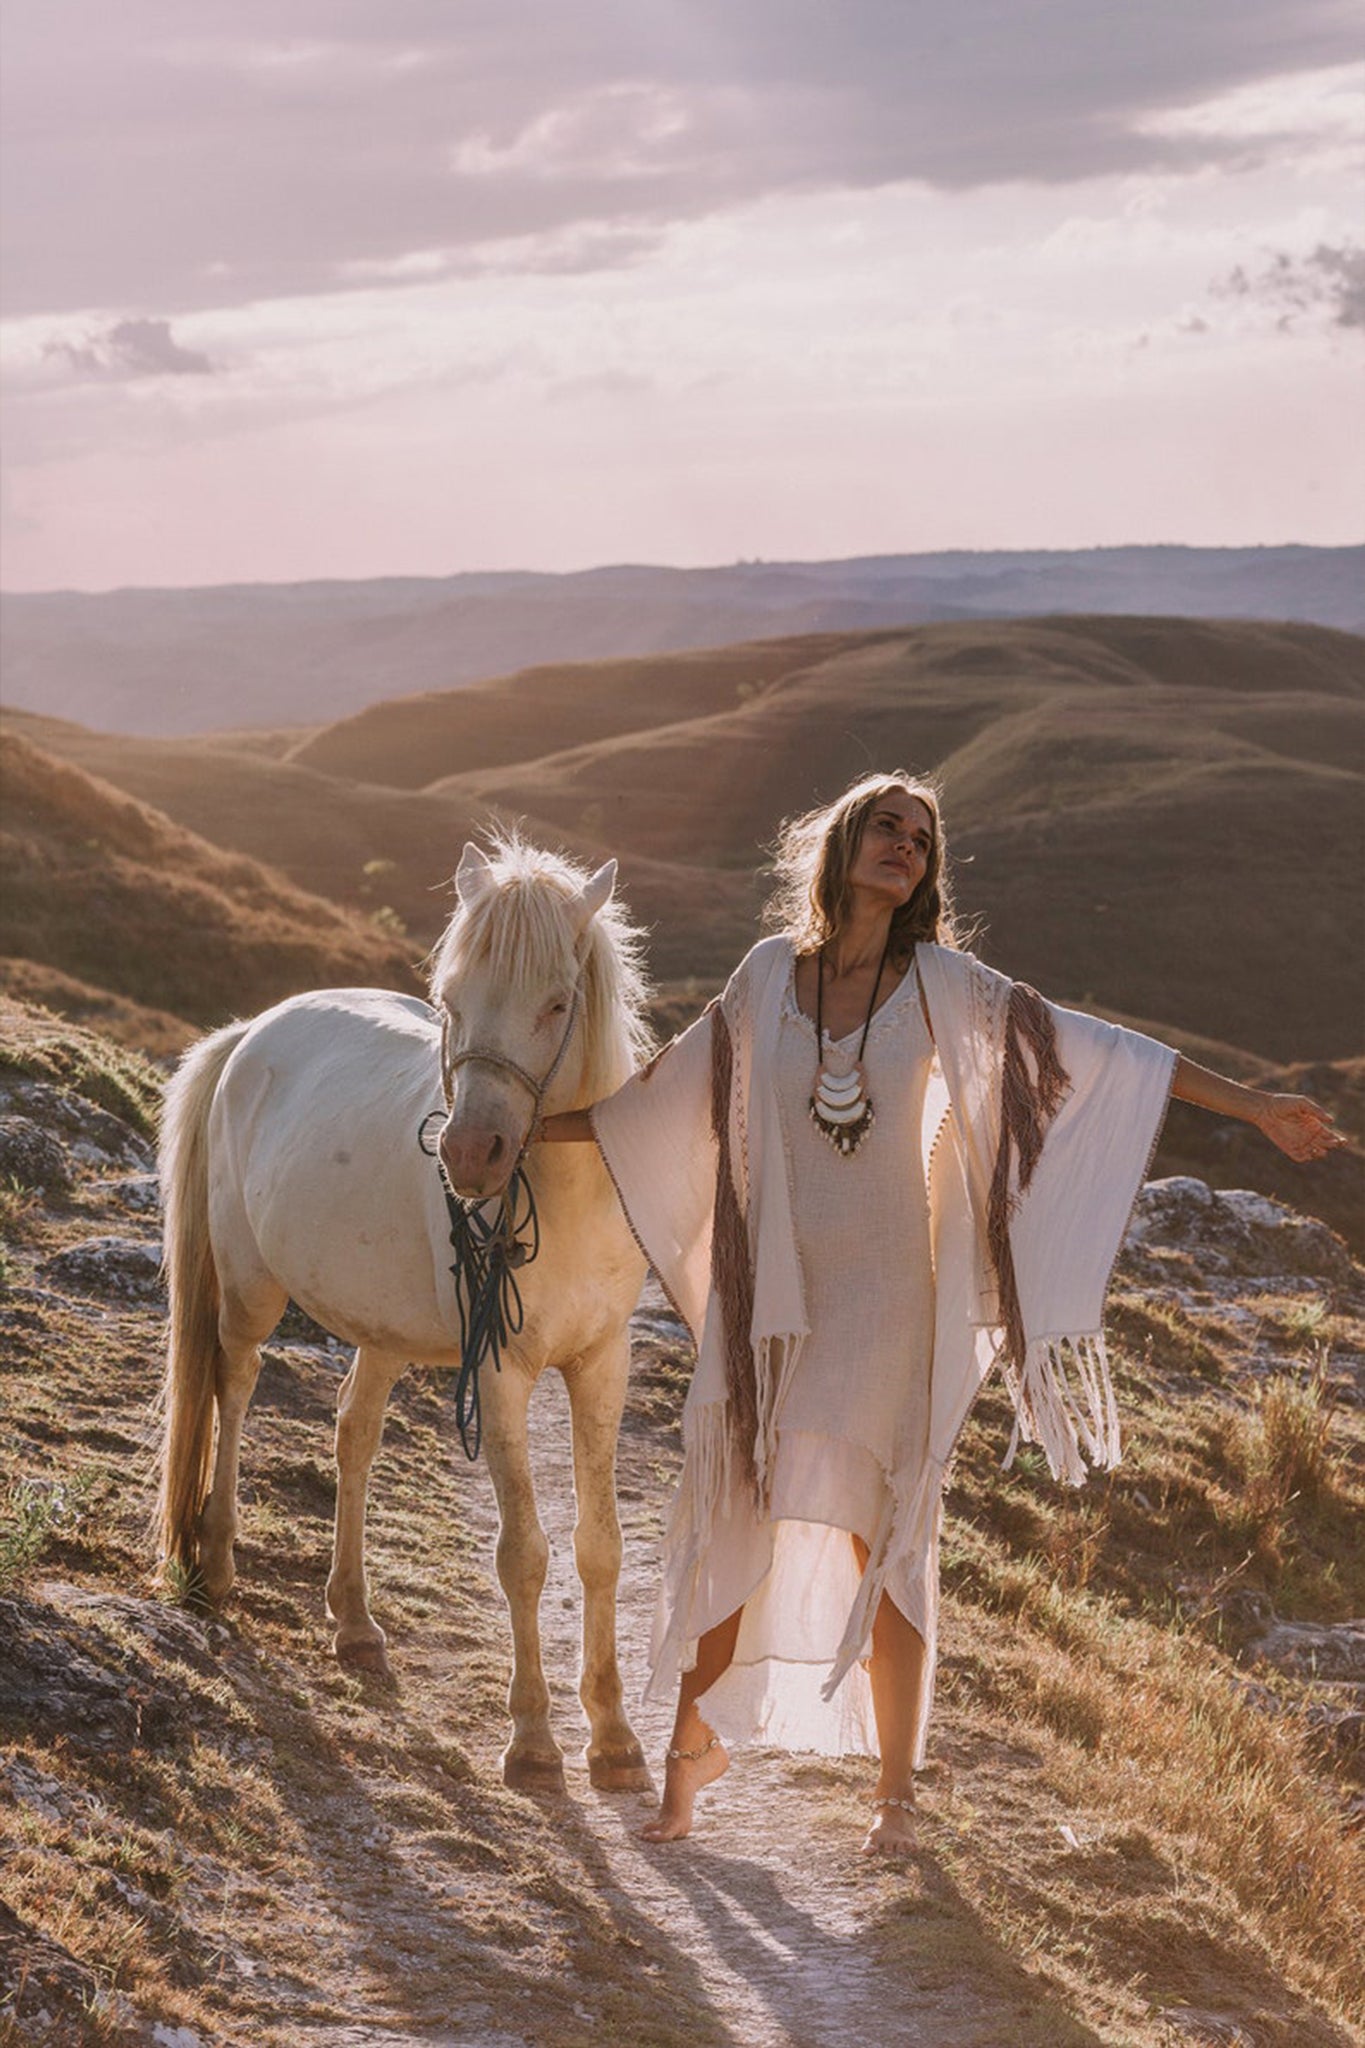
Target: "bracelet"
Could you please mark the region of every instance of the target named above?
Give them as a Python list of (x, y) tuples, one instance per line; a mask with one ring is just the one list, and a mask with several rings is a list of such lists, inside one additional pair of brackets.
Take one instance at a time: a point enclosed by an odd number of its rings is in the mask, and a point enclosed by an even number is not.
[(916, 1812), (916, 1803), (913, 1798), (909, 1799), (894, 1797), (885, 1797), (873, 1801), (873, 1812), (886, 1808), (895, 1808), (910, 1812)]

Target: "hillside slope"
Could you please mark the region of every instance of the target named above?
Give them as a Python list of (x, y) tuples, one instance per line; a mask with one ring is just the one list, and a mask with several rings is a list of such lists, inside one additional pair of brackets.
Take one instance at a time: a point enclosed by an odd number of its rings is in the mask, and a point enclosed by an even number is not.
[[(906, 635), (851, 636), (823, 659), (798, 644), (794, 668), (735, 706), (644, 733), (632, 731), (506, 768), (471, 770), (435, 785), (443, 795), (527, 811), (563, 829), (592, 830), (615, 849), (751, 871), (778, 819), (837, 789), (872, 762), (934, 771), (943, 780), (962, 911), (986, 924), (986, 957), (1057, 995), (1166, 1020), (1281, 1060), (1348, 1056), (1359, 1049), (1360, 959), (1365, 948), (1365, 901), (1359, 888), (1365, 772), (1365, 640), (1313, 629), (1080, 619), (994, 627), (934, 625)], [(461, 704), (446, 704), (451, 730), (459, 727)]]
[[(337, 1666), (324, 1609), (335, 1493), (329, 1446), (346, 1355), (294, 1318), (270, 1341), (244, 1435), (237, 1588), (222, 1614), (154, 1598), (147, 1538), (149, 1405), (164, 1336), (147, 1145), (158, 1078), (82, 1033), (58, 1034), (0, 1015), (0, 1130), (28, 1136), (0, 1201), (1, 1460), (14, 1481), (0, 1501), (0, 2035), (27, 2048), (90, 2042), (316, 2048), (362, 2043), (747, 2048), (1177, 2048), (1353, 2048), (1359, 1985), (1362, 1605), (1365, 1555), (1353, 1540), (1365, 1502), (1365, 1279), (1320, 1226), (1186, 1183), (1146, 1191), (1112, 1297), (1108, 1331), (1127, 1444), (1123, 1464), (1080, 1490), (1054, 1485), (1035, 1454), (1002, 1471), (1008, 1403), (988, 1386), (959, 1444), (943, 1531), (942, 1653), (914, 1856), (896, 1866), (858, 1859), (874, 1765), (748, 1748), (699, 1808), (693, 1840), (659, 1851), (637, 1838), (650, 1798), (593, 1791), (582, 1759), (573, 1459), (565, 1393), (553, 1371), (531, 1407), (531, 1452), (550, 1559), (541, 1617), (555, 1731), (567, 1750), (569, 1797), (530, 1797), (502, 1786), (510, 1632), (495, 1578), (496, 1511), (487, 1475), (458, 1456), (447, 1376), (409, 1371), (395, 1389), (371, 1491), (368, 1568), (397, 1683)], [(635, 1707), (646, 1672), (661, 1520), (678, 1466), (688, 1340), (656, 1291), (637, 1313), (618, 1474), (624, 1549), (618, 1632), (631, 1717), (653, 1763), (668, 1743), (668, 1704)], [(122, 1064), (126, 1100), (109, 1095), (109, 1065)]]
[(440, 891), (464, 837), (492, 813), (591, 857), (618, 854), (628, 901), (652, 930), (655, 973), (715, 983), (753, 939), (764, 850), (780, 818), (832, 793), (871, 762), (937, 771), (944, 783), (962, 912), (983, 924), (984, 957), (1061, 998), (1148, 1017), (1280, 1062), (1357, 1054), (1365, 906), (1358, 883), (1365, 774), (1365, 639), (1318, 628), (1119, 618), (1070, 618), (814, 637), (670, 658), (532, 671), (467, 690), (400, 699), (310, 736), (281, 759), (259, 732), (242, 752), (210, 740), (133, 740), (18, 716), (15, 726), (210, 838), (280, 867), (297, 883), (362, 910), (391, 905), (423, 946), (434, 940), (449, 902)]
[[(412, 936), (414, 954), (425, 953), (438, 937), (451, 908), (449, 882), (465, 840), (499, 818), (594, 862), (613, 849), (600, 835), (539, 820), (522, 805), (503, 807), (453, 794), (399, 790), (319, 772), (255, 748), (243, 752), (206, 742), (131, 739), (20, 713), (8, 713), (8, 729), (118, 787), (204, 838), (283, 872), (296, 884), (366, 917), (391, 909)], [(633, 913), (654, 931), (650, 957), (656, 974), (667, 977), (724, 974), (742, 949), (757, 913), (759, 892), (752, 873), (721, 875), (687, 860), (661, 861), (623, 849), (622, 886)]]
[(210, 1024), (269, 1005), (289, 993), (328, 982), (416, 987), (412, 949), (241, 855), (223, 852), (123, 793), (11, 734), (0, 737), (0, 857), (5, 879), (0, 951), (192, 1022)]

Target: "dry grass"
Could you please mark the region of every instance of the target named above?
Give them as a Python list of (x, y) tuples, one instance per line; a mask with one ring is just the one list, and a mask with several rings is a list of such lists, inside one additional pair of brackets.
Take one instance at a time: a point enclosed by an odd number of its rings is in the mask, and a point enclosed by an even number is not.
[[(951, 1696), (999, 1707), (1016, 1729), (1033, 1731), (1063, 1811), (1087, 1813), (1105, 1843), (1121, 1828), (1145, 1830), (1159, 1853), (1200, 1878), (1179, 1929), (1138, 1901), (1106, 1908), (1107, 1929), (1089, 1964), (1112, 1972), (1121, 1953), (1136, 1982), (1169, 1984), (1181, 1954), (1194, 1981), (1199, 1930), (1255, 1930), (1265, 1954), (1240, 2010), (1257, 2044), (1335, 2039), (1302, 2016), (1291, 2026), (1266, 2018), (1265, 1956), (1297, 1991), (1347, 2022), (1359, 1989), (1357, 1937), (1365, 1894), (1360, 1841), (1344, 1825), (1345, 1793), (1324, 1770), (1323, 1739), (1305, 1714), (1314, 1688), (1278, 1678), (1249, 1687), (1218, 1642), (1226, 1587), (1262, 1587), (1281, 1612), (1326, 1616), (1360, 1613), (1365, 1589), (1358, 1534), (1365, 1508), (1365, 1429), (1333, 1405), (1322, 1358), (1238, 1394), (1219, 1391), (1203, 1340), (1183, 1319), (1128, 1298), (1117, 1317), (1129, 1355), (1118, 1359), (1130, 1416), (1125, 1466), (1078, 1497), (1054, 1488), (1034, 1467), (1007, 1477), (993, 1466), (1006, 1424), (999, 1394), (983, 1400), (961, 1446), (944, 1565), (967, 1641), (991, 1645), (972, 1661), (969, 1692), (947, 1679)], [(1032, 1896), (1004, 1908), (1021, 1943), (1038, 1935), (1040, 1902)], [(1187, 1387), (1193, 1370), (1211, 1391), (1163, 1399), (1158, 1357)]]
[(1244, 1473), (1249, 1514), (1259, 1519), (1282, 1514), (1295, 1499), (1314, 1504), (1335, 1490), (1340, 1468), (1332, 1447), (1334, 1405), (1327, 1386), (1325, 1353), (1304, 1373), (1284, 1373), (1255, 1389), (1251, 1415), (1243, 1420), (1236, 1436), (1236, 1454)]
[(9, 956), (0, 960), (0, 995), (31, 1009), (40, 1009), (96, 1031), (103, 1040), (156, 1059), (177, 1057), (197, 1034), (185, 1020), (93, 986), (42, 962)]
[(155, 1137), (163, 1077), (148, 1058), (46, 1010), (0, 996), (0, 1069), (6, 1068), (66, 1089), (123, 1120), (144, 1137)]
[[(532, 2011), (546, 2038), (708, 2048), (727, 2028), (667, 1926), (611, 1884), (597, 1841), (575, 1812), (509, 1795), (495, 1777), (508, 1671), (500, 1600), (469, 1502), (483, 1472), (450, 1475), (449, 1411), (440, 1375), (403, 1381), (374, 1481), (370, 1572), (400, 1678), (392, 1689), (331, 1665), (322, 1615), (332, 1500), (326, 1441), (342, 1360), (298, 1345), (270, 1349), (248, 1431), (238, 1592), (226, 1623), (123, 1597), (149, 1591), (142, 1490), (159, 1335), (155, 1313), (27, 1293), (34, 1256), (107, 1218), (79, 1184), (59, 1212), (11, 1190), (0, 1463), (16, 1476), (0, 1534), (0, 1588), (19, 1599), (19, 1641), (59, 1639), (87, 1662), (110, 1726), (0, 1710), (0, 1753), (47, 1789), (0, 1811), (0, 1898), (78, 1965), (86, 2039), (116, 2038), (122, 1997), (153, 2018), (256, 2048), (285, 2048), (355, 2017), (416, 2031)], [(1233, 2016), (1260, 2048), (1347, 2048), (1362, 1890), (1358, 1840), (1346, 1826), (1350, 1767), (1309, 1719), (1323, 1688), (1239, 1667), (1223, 1613), (1228, 1589), (1265, 1594), (1283, 1616), (1335, 1619), (1365, 1612), (1365, 1416), (1335, 1400), (1332, 1354), (1365, 1350), (1357, 1301), (1345, 1294), (1255, 1294), (1249, 1319), (1278, 1365), (1251, 1376), (1225, 1306), (1181, 1307), (1127, 1287), (1110, 1331), (1129, 1444), (1123, 1466), (1078, 1495), (1055, 1487), (1032, 1455), (1003, 1475), (1004, 1398), (989, 1389), (961, 1445), (945, 1536), (945, 1647), (935, 1751), (954, 1773), (928, 1785), (922, 1849), (911, 1870), (860, 1872), (860, 1932), (895, 1981), (928, 1998), (975, 1986), (987, 2016), (954, 2020), (953, 2048), (1168, 2048), (1182, 2037), (1163, 2015), (1185, 2004)], [(152, 1123), (155, 1071), (50, 1018), (0, 1042), (0, 1057), (103, 1098), (145, 1131)], [(639, 1360), (625, 1450), (636, 1527), (656, 1525), (673, 1471), (686, 1359), (662, 1337)], [(863, 1766), (792, 1764), (793, 1808), (851, 1837), (867, 1796)], [(62, 1584), (98, 1596), (75, 1609)]]
[(145, 805), (10, 734), (0, 740), (0, 792), (4, 800), (6, 890), (0, 951), (54, 967), (66, 976), (193, 1022), (216, 1023), (233, 1014), (266, 1006), (287, 993), (334, 980), (416, 988), (412, 950), (359, 918), (306, 894), (254, 861), (218, 850)]

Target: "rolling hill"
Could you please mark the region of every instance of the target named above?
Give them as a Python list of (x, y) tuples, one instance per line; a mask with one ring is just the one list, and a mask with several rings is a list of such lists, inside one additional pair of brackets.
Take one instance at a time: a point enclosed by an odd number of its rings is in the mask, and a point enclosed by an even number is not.
[(1138, 546), (1064, 551), (953, 552), (790, 563), (749, 562), (687, 570), (627, 564), (566, 575), (517, 573), (186, 589), (10, 594), (0, 615), (0, 642), (9, 704), (113, 730), (151, 734), (192, 733), (225, 726), (323, 724), (403, 690), (445, 689), (543, 662), (599, 662), (804, 633), (860, 631), (937, 620), (1030, 617), (1065, 611), (1307, 621), (1351, 629), (1365, 627), (1365, 548), (1260, 547), (1225, 549)]
[[(82, 772), (67, 784), (59, 860), (16, 837), (19, 887), (0, 984), (162, 1046), (178, 1018), (206, 1022), (271, 999), (288, 985), (353, 978), (411, 985), (412, 963), (436, 938), (450, 906), (446, 884), (464, 839), (492, 819), (514, 819), (590, 861), (618, 854), (627, 902), (647, 927), (664, 1031), (691, 1017), (756, 934), (765, 847), (781, 817), (833, 792), (872, 761), (937, 771), (945, 787), (960, 906), (986, 958), (1065, 1001), (1133, 1019), (1215, 1066), (1273, 1086), (1290, 1063), (1313, 1063), (1307, 1085), (1359, 1125), (1365, 640), (1317, 627), (1076, 617), (813, 636), (633, 661), (543, 667), (467, 688), (400, 698), (303, 735), (278, 727), (159, 740), (110, 734), (27, 713), (9, 714), (30, 813), (37, 802), (34, 745)], [(1302, 1200), (1360, 1240), (1359, 1159), (1325, 1163), (1310, 1195), (1255, 1136), (1177, 1113), (1160, 1164)], [(173, 935), (216, 934), (179, 982), (168, 975)], [(287, 903), (297, 951), (267, 941), (266, 899)], [(127, 897), (110, 900), (108, 862), (92, 857), (91, 841), (118, 847)], [(138, 853), (148, 806), (159, 815), (160, 853)], [(192, 912), (182, 891), (201, 871), (213, 909)], [(229, 920), (227, 876), (255, 878)], [(221, 971), (239, 946), (248, 968)]]
[(465, 836), (489, 815), (518, 817), (590, 858), (618, 854), (631, 907), (652, 927), (655, 973), (716, 981), (750, 942), (761, 889), (755, 875), (777, 822), (876, 762), (933, 770), (943, 779), (963, 913), (984, 923), (986, 957), (1059, 996), (1182, 1027), (1277, 1061), (1347, 1057), (1359, 1051), (1359, 961), (1365, 941), (1359, 874), (1365, 759), (1365, 640), (1321, 628), (1123, 618), (1068, 618), (801, 638), (714, 653), (534, 670), (472, 688), (399, 699), (317, 732), (281, 756), (257, 733), (241, 752), (215, 739), (142, 740), (16, 715), (13, 728), (214, 841), (279, 869), (297, 885), (363, 912), (390, 905), (423, 947), (436, 937), (448, 906), (441, 889)]
[(5, 875), (0, 949), (15, 960), (53, 973), (14, 977), (9, 985), (60, 1003), (65, 984), (75, 981), (89, 1000), (99, 989), (192, 1023), (216, 1024), (323, 981), (417, 988), (412, 949), (322, 899), (308, 895), (241, 854), (221, 851), (129, 796), (11, 734), (0, 737), (0, 860)]

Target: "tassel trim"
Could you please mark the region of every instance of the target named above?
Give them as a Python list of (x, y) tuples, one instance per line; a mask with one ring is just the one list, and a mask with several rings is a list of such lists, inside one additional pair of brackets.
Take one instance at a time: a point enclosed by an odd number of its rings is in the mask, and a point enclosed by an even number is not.
[(1085, 1483), (1088, 1467), (1110, 1469), (1120, 1458), (1120, 1428), (1104, 1338), (1100, 1331), (1083, 1335), (1034, 1339), (1027, 1347), (1022, 1370), (1006, 1359), (1003, 1376), (1015, 1410), (1015, 1424), (1003, 1465), (1009, 1470), (1021, 1442), (1038, 1444), (1044, 1450), (1052, 1475), (1076, 1487)]
[(737, 1192), (731, 1152), (730, 1119), (734, 1064), (733, 1040), (723, 1009), (718, 1004), (712, 1012), (711, 1126), (718, 1153), (711, 1251), (711, 1283), (721, 1310), (727, 1396), (734, 1449), (747, 1472), (755, 1470), (755, 1447), (759, 1432), (760, 1399), (751, 1340), (754, 1303), (754, 1281), (747, 1226)]
[[(1001, 1089), (1001, 1129), (987, 1205), (987, 1242), (998, 1285), (1000, 1321), (1004, 1331), (1003, 1360), (1017, 1375), (1024, 1371), (1026, 1342), (1009, 1233), (1009, 1222), (1020, 1197), (1031, 1183), (1047, 1132), (1071, 1085), (1058, 1053), (1055, 1022), (1048, 1004), (1028, 984), (1012, 983), (1006, 1008)], [(1025, 1046), (1034, 1058), (1032, 1076), (1025, 1055)]]

